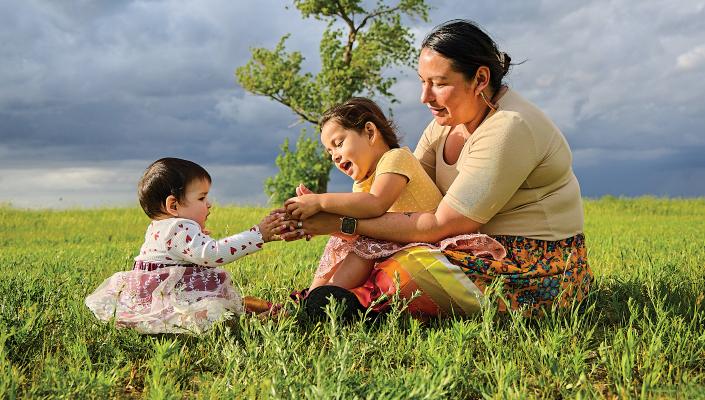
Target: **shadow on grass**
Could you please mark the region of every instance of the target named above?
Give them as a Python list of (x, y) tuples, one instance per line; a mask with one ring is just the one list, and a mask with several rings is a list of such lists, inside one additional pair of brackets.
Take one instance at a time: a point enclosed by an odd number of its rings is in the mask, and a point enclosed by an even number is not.
[(679, 280), (669, 277), (665, 279), (663, 275), (645, 282), (632, 278), (624, 278), (617, 276), (605, 277), (594, 283), (595, 288), (587, 301), (594, 303), (597, 310), (601, 311), (605, 319), (603, 323), (607, 325), (622, 326), (628, 322), (634, 310), (639, 310), (640, 314), (655, 320), (665, 314), (670, 317), (680, 317), (688, 321), (698, 318), (701, 328), (704, 321), (701, 317), (703, 304), (705, 283), (704, 279), (698, 279), (690, 281)]

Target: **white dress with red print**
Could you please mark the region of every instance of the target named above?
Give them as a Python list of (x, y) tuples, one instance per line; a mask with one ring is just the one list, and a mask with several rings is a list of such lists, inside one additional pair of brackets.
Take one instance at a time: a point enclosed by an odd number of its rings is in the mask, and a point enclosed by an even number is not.
[(86, 299), (85, 303), (99, 319), (106, 321), (114, 319), (117, 327), (131, 327), (142, 333), (198, 333), (206, 331), (217, 321), (243, 312), (242, 300), (239, 292), (233, 285), (228, 272), (218, 267), (261, 249), (263, 244), (262, 236), (256, 226), (247, 231), (219, 240), (214, 239), (203, 233), (198, 224), (191, 220), (179, 218), (172, 218), (151, 222), (147, 230), (144, 243), (131, 271), (118, 272), (107, 279)]

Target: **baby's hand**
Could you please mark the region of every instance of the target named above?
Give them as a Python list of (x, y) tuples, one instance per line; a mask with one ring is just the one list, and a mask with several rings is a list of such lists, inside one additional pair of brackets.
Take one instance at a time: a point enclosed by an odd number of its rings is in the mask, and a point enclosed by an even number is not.
[(284, 204), (287, 212), (295, 218), (302, 220), (307, 218), (321, 211), (320, 196), (316, 194), (305, 194), (288, 199)]
[(279, 235), (281, 226), (283, 221), (283, 215), (279, 213), (273, 213), (264, 217), (258, 225), (259, 230), (265, 243), (275, 240), (281, 240), (278, 235)]

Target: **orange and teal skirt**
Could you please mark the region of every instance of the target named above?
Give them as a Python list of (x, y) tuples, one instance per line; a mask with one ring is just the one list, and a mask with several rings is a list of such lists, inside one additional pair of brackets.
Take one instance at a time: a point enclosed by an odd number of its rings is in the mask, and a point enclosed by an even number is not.
[(494, 282), (501, 289), (500, 294), (492, 297), (497, 302), (499, 311), (503, 312), (509, 309), (521, 309), (530, 314), (536, 315), (553, 306), (566, 307), (584, 298), (589, 292), (593, 277), (588, 262), (584, 235), (580, 234), (560, 241), (547, 241), (514, 236), (492, 236), (507, 249), (507, 256), (500, 260), (476, 256), (460, 251), (431, 249), (427, 247), (413, 247), (399, 252), (377, 265), (365, 284), (353, 290), (363, 306), (379, 311), (389, 308), (393, 297), (410, 300), (407, 310), (412, 314), (422, 317), (450, 315), (468, 316), (479, 312), (483, 302), (487, 301), (486, 291)]

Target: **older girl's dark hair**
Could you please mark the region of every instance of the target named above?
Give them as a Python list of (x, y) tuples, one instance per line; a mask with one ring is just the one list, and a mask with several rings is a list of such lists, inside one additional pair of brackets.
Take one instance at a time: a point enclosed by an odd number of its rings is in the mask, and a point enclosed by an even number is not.
[(360, 132), (364, 131), (366, 122), (373, 122), (381, 134), (385, 143), (391, 148), (399, 148), (399, 140), (394, 123), (390, 120), (386, 118), (379, 106), (373, 101), (367, 98), (359, 97), (354, 97), (341, 104), (334, 106), (326, 111), (322, 116), (319, 123), (319, 127), (323, 127), (328, 122), (332, 120), (340, 124), (343, 128), (354, 130)]
[(184, 202), (187, 185), (196, 180), (206, 180), (211, 183), (211, 178), (207, 171), (202, 167), (194, 162), (177, 158), (162, 158), (152, 163), (145, 171), (138, 184), (138, 196), (140, 204), (147, 216), (154, 219), (165, 213), (164, 207), (167, 196), (174, 195), (179, 202)]
[(508, 72), (511, 64), (511, 59), (508, 54), (499, 51), (494, 40), (475, 23), (467, 20), (455, 19), (436, 26), (433, 31), (426, 36), (422, 43), (422, 48), (427, 48), (433, 50), (450, 60), (454, 70), (464, 74), (468, 80), (473, 79), (479, 66), (487, 66), (490, 71), (490, 84), (493, 89), (498, 89), (502, 84), (502, 80)]

